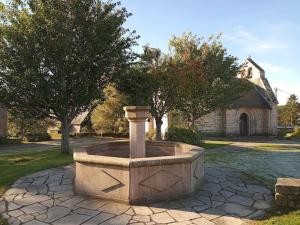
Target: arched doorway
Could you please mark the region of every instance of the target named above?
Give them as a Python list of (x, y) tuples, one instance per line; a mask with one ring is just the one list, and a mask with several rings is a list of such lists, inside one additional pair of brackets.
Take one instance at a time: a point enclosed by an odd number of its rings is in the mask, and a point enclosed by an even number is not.
[(241, 114), (240, 119), (240, 136), (248, 136), (248, 123), (249, 119), (247, 114), (246, 113), (242, 113), (244, 114)]

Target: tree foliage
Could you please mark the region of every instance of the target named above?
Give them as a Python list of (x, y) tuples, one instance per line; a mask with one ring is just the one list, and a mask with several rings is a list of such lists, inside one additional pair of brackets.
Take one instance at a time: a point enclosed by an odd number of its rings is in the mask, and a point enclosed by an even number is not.
[(190, 33), (185, 33), (180, 37), (173, 37), (170, 41), (170, 48), (174, 65), (176, 65), (176, 73), (180, 80), (180, 87), (177, 88), (179, 97), (177, 103), (177, 108), (186, 116), (191, 127), (193, 127), (196, 120), (202, 116), (211, 112), (219, 108), (226, 108), (233, 99), (237, 98), (242, 91), (248, 88), (239, 81), (236, 77), (242, 67), (238, 63), (237, 58), (229, 55), (223, 46), (220, 40), (220, 36), (213, 36), (205, 40), (198, 37)]
[(96, 133), (102, 135), (106, 133), (127, 133), (128, 129), (128, 124), (122, 107), (126, 105), (127, 99), (125, 95), (121, 93), (116, 89), (114, 85), (108, 85), (104, 90), (105, 100), (100, 104), (92, 111), (91, 118), (92, 126)]
[(282, 125), (287, 125), (294, 126), (300, 123), (300, 104), (298, 99), (296, 95), (292, 94), (293, 95), (290, 95), (287, 101), (286, 105), (280, 106), (279, 106), (278, 110), (278, 114), (279, 124)]
[(61, 148), (62, 152), (69, 152), (68, 138), (71, 122), (77, 115), (91, 107), (91, 102), (101, 98), (103, 94), (103, 87), (109, 83), (113, 77), (118, 75), (127, 68), (135, 56), (129, 48), (135, 44), (137, 37), (122, 26), (130, 15), (125, 8), (120, 8), (119, 3), (107, 2), (102, 2), (98, 0), (74, 0), (70, 1), (52, 0), (11, 0), (6, 6), (1, 2), (0, 21), (0, 100), (9, 108), (17, 108), (39, 117), (52, 117), (60, 121), (62, 125), (62, 143)]
[(47, 129), (51, 126), (55, 126), (55, 121), (52, 120), (48, 118), (42, 119), (38, 119), (34, 118), (29, 114), (25, 112), (15, 111), (9, 111), (8, 114), (8, 135), (11, 136), (16, 137), (20, 137), (24, 139), (26, 135), (44, 134), (47, 133)]
[(178, 83), (177, 76), (172, 70), (171, 61), (167, 55), (162, 54), (161, 50), (159, 49), (148, 46), (144, 46), (144, 51), (139, 60), (134, 67), (131, 68), (130, 73), (122, 84), (121, 89), (127, 93), (130, 97), (130, 99), (133, 104), (144, 105), (149, 105), (151, 115), (155, 118), (156, 128), (156, 139), (161, 140), (161, 127), (163, 122), (162, 119), (168, 112), (174, 108), (176, 95), (176, 88), (178, 88)]

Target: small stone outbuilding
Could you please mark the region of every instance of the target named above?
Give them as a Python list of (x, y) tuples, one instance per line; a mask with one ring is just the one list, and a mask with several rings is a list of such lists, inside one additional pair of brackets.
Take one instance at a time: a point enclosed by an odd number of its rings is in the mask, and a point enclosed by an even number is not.
[(265, 71), (249, 57), (245, 62), (245, 66), (238, 76), (240, 78), (245, 78), (254, 85), (251, 90), (246, 92), (233, 102), (228, 109), (219, 109), (204, 116), (196, 122), (197, 128), (204, 134), (214, 136), (247, 136), (266, 135), (268, 136), (277, 135), (278, 115), (277, 109), (278, 101), (265, 75)]

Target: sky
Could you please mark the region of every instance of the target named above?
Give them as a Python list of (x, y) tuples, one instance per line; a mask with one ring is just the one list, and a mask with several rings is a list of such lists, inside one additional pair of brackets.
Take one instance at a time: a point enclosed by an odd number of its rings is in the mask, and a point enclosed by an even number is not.
[(266, 71), (266, 75), (273, 89), (278, 88), (283, 91), (278, 91), (279, 104), (285, 104), (290, 92), (300, 96), (300, 15), (300, 1), (296, 0), (254, 0), (250, 1), (232, 0), (138, 0), (121, 0), (122, 5), (133, 14), (127, 21), (125, 25), (129, 29), (138, 31), (136, 33), (142, 37), (138, 40), (139, 46), (136, 50), (141, 52), (141, 47), (146, 44), (158, 48), (167, 53), (169, 39), (174, 35), (178, 36), (185, 32), (191, 32), (201, 37), (208, 37), (213, 34), (223, 33), (222, 42), (227, 49), (229, 54), (237, 57), (241, 63), (249, 56)]

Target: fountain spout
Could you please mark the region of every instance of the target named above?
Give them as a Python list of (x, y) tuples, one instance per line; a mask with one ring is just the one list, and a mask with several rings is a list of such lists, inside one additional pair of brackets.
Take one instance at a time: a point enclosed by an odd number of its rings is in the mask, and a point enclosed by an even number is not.
[(149, 116), (149, 106), (126, 106), (123, 108), (125, 112), (125, 116), (128, 120), (129, 122), (129, 126), (130, 134), (129, 132), (130, 144), (130, 158), (142, 158), (146, 157), (145, 138), (145, 122), (146, 120)]

